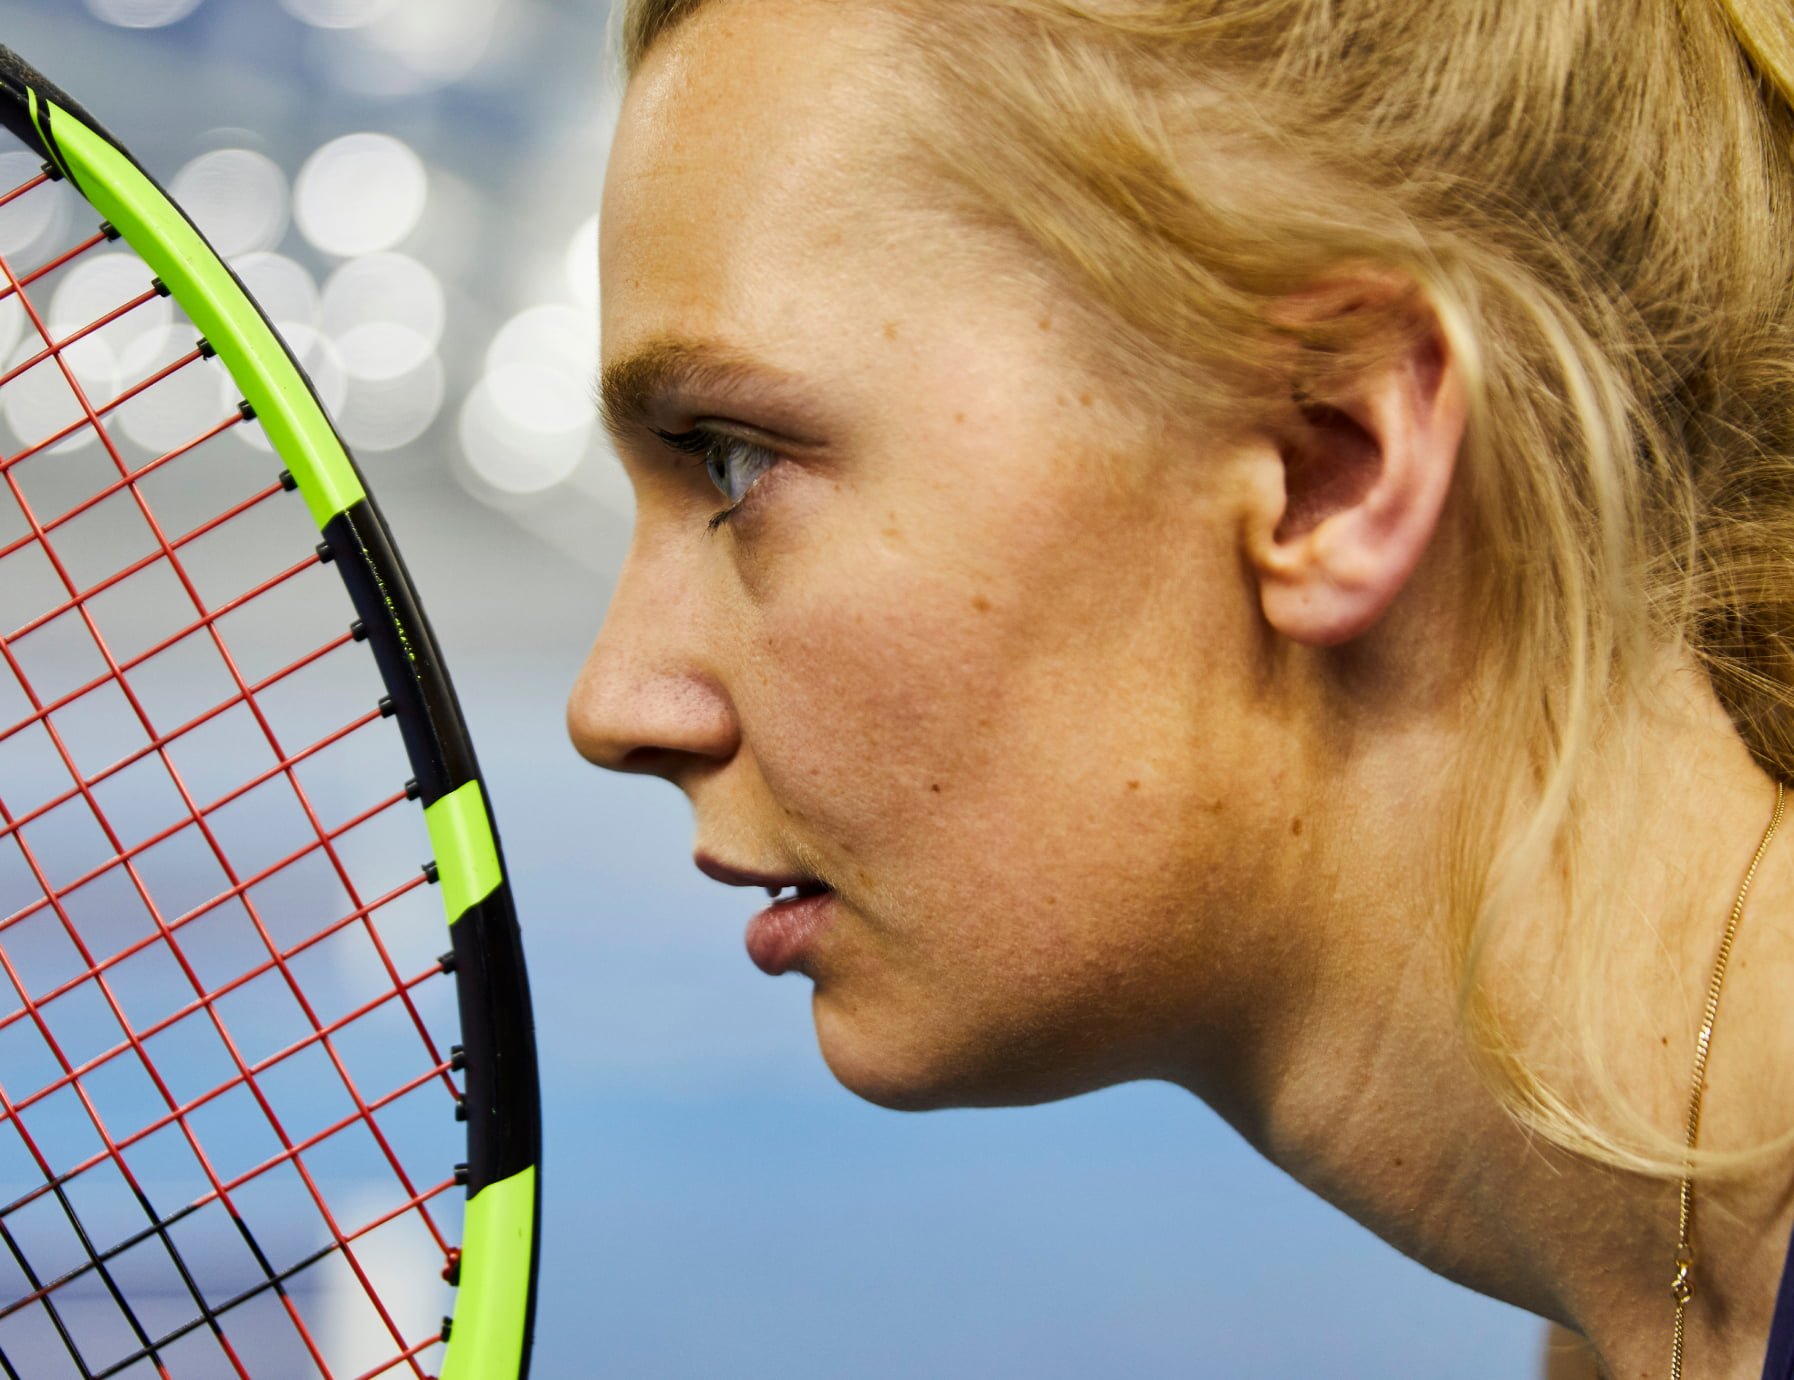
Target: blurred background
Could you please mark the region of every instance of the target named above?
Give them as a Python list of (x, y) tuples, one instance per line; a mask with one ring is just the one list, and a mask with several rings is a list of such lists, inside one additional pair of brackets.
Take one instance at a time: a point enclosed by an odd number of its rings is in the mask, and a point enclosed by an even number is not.
[[(294, 343), (383, 504), (443, 642), (485, 767), (524, 919), (541, 1049), (546, 1122), (545, 1199), (535, 1375), (653, 1380), (700, 1377), (1451, 1377), (1466, 1380), (1537, 1375), (1542, 1333), (1536, 1320), (1448, 1284), (1413, 1265), (1269, 1168), (1185, 1092), (1139, 1084), (1039, 1109), (901, 1115), (864, 1105), (833, 1083), (815, 1050), (804, 980), (769, 981), (748, 963), (739, 938), (752, 901), (694, 872), (688, 807), (670, 784), (599, 775), (567, 746), (561, 706), (627, 548), (632, 502), (589, 401), (597, 351), (596, 216), (617, 97), (605, 0), (0, 0), (0, 39), (81, 100), (196, 217)], [(0, 224), (8, 255), (67, 231), (14, 219)]]

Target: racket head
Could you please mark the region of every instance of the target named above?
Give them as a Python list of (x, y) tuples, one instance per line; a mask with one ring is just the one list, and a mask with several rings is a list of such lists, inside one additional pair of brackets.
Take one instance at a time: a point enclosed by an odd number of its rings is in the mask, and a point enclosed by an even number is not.
[[(118, 763), (90, 770), (58, 730), (95, 693), (123, 696), (144, 739), (121, 759), (165, 766), (197, 832), (225, 864), (225, 853), (174, 762), (173, 740), (193, 725), (157, 722), (132, 684), (178, 645), (209, 642), (231, 672), (233, 707), (251, 709), (276, 759), (259, 784), (286, 782), (349, 898), (348, 914), (319, 918), (321, 934), (364, 927), (390, 983), (376, 1004), (338, 1024), (314, 1017), (302, 1046), (324, 1051), (405, 1191), (397, 1213), (423, 1216), (457, 1290), (440, 1362), (445, 1380), (526, 1375), (533, 1323), (539, 1224), (540, 1121), (533, 1033), (518, 925), (478, 767), (437, 643), (378, 509), (301, 363), (240, 280), (130, 154), (76, 103), (14, 54), (0, 47), (0, 120), (45, 167), (43, 175), (0, 190), (0, 209), (58, 183), (79, 193), (101, 226), (40, 264), (14, 266), (0, 254), (0, 297), (25, 315), (23, 356), (0, 372), (0, 389), (55, 369), (77, 414), (0, 457), (0, 477), (27, 529), (0, 553), (40, 551), (54, 575), (44, 608), (0, 635), (0, 651), (29, 703), (22, 715), (0, 714), (0, 744), (27, 731), (47, 738), (67, 777), (61, 803), (93, 812), (111, 856), (62, 886), (32, 859), (28, 836), (48, 812), (12, 811), (0, 776), (0, 837), (16, 845), (41, 893), (0, 923), (0, 956), (18, 1004), (0, 1023), (35, 1029), (54, 1056), (47, 1088), (75, 1095), (103, 1146), (74, 1163), (115, 1169), (152, 1222), (123, 1239), (162, 1245), (187, 1277), (162, 1208), (152, 1209), (131, 1171), (132, 1131), (111, 1131), (85, 1091), (100, 1070), (140, 1062), (155, 1081), (150, 1045), (114, 991), (124, 960), (84, 944), (70, 898), (110, 874), (124, 874), (153, 921), (146, 949), (164, 946), (190, 968), (176, 935), (220, 909), (218, 905), (163, 915), (133, 843), (107, 826), (100, 790)], [(384, 696), (298, 751), (280, 744), (258, 701), (294, 668), (265, 681), (241, 676), (220, 629), (232, 617), (329, 566), (354, 617), (352, 628), (299, 655), (304, 669), (363, 644)], [(409, 1009), (424, 1058), (410, 1084), (440, 1083), (466, 1122), (466, 1161), (447, 1182), (467, 1187), (462, 1243), (453, 1249), (426, 1209), (441, 1187), (415, 1182), (380, 1130), (392, 1090), (365, 1097), (338, 1052), (354, 1023), (379, 1006)], [(322, 542), (239, 595), (208, 601), (184, 569), (191, 546), (278, 504), (276, 493), (296, 495)], [(148, 489), (253, 419), (274, 454), (263, 482), (187, 532), (167, 532), (151, 511)], [(461, 1043), (446, 1051), (416, 1008), (432, 972), (402, 973), (375, 920), (425, 880), (437, 882), (453, 945), (434, 969), (453, 973)], [(343, 826), (321, 820), (301, 779), (304, 763), (333, 748), (362, 752), (360, 736), (393, 718), (411, 779)], [(417, 875), (363, 897), (335, 841), (408, 797), (421, 802), (432, 861)], [(193, 604), (185, 624), (129, 657), (113, 656), (93, 605), (146, 570), (166, 566)], [(155, 281), (96, 317), (63, 329), (32, 301), (37, 285), (68, 281), (77, 261), (108, 246), (131, 251)], [(147, 445), (130, 424), (148, 396), (215, 355), (241, 402), (172, 446)], [(125, 1312), (104, 1242), (89, 1241), (69, 1196), (79, 1176), (30, 1145), (44, 1182), (0, 1214), (0, 1236), (30, 1285), (24, 1297), (65, 1333), (53, 1303), (57, 1281), (32, 1267), (5, 1226), (7, 1213), (54, 1200), (70, 1217), (88, 1261), (70, 1279), (100, 1280)], [(82, 375), (107, 334), (160, 302), (202, 342), (168, 362), (141, 359), (109, 397), (89, 397)], [(57, 550), (83, 522), (113, 502), (137, 511), (154, 537), (149, 553), (93, 580), (81, 578)], [(27, 638), (77, 619), (101, 654), (101, 674), (50, 699), (36, 692), (15, 649)], [(125, 1037), (89, 1067), (64, 1056), (43, 1008), (84, 988), (95, 989)], [(8, 932), (53, 915), (82, 960), (47, 996), (5, 961)], [(115, 474), (61, 511), (39, 513), (28, 492), (26, 467), (50, 471), (79, 445), (101, 452)], [(335, 1253), (348, 1262), (404, 1354), (366, 1373), (417, 1373), (434, 1350), (387, 1318), (353, 1244), (386, 1223), (342, 1224), (314, 1189)], [(316, 937), (277, 940), (250, 899), (281, 867), (249, 880), (227, 866), (226, 907), (241, 905), (266, 949), (259, 977), (277, 974), (315, 1017), (289, 969)], [(245, 1188), (207, 1166), (202, 1205), (223, 1204), (257, 1261), (251, 1296), (277, 1295), (303, 1336), (290, 1281), (258, 1248), (234, 1203)], [(312, 1149), (282, 1129), (260, 1087), (293, 1049), (263, 1067), (232, 1051), (234, 1091), (252, 1093), (279, 1134), (278, 1163), (302, 1170)], [(183, 1326), (212, 1332), (237, 1374), (257, 1374), (231, 1352), (223, 1319), (235, 1304), (186, 1279), (199, 1316)], [(0, 1119), (25, 1134), (45, 1087), (15, 1095), (0, 1061)], [(164, 1089), (163, 1129), (176, 1128), (207, 1161), (191, 1125), (199, 1113)], [(190, 974), (188, 1000), (232, 1043), (218, 1012), (225, 996)], [(161, 1365), (150, 1328), (129, 1322), (143, 1359)], [(308, 1336), (304, 1343), (320, 1373), (336, 1374)], [(83, 1373), (97, 1373), (64, 1336)]]

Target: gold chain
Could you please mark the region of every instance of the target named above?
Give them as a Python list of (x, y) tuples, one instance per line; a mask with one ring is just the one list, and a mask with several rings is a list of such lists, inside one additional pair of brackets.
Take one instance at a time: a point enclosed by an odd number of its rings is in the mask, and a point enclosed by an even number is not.
[(1671, 1290), (1675, 1303), (1670, 1380), (1682, 1380), (1686, 1306), (1693, 1293), (1693, 1154), (1697, 1143), (1707, 1062), (1725, 974), (1745, 901), (1760, 863), (1783, 815), (1784, 787), (1778, 779), (1776, 800), (1772, 817), (1748, 869), (1730, 915), (1708, 988), (1702, 1025), (1699, 1032), (1686, 1123), (1686, 1145), (1680, 1189), (1678, 1239)]

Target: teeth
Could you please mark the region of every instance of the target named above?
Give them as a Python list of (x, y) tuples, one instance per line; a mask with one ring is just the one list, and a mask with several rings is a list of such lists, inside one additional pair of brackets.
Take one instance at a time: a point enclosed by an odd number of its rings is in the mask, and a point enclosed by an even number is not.
[(823, 894), (830, 889), (824, 884), (819, 882), (812, 882), (793, 885), (765, 886), (768, 896), (776, 900), (780, 898), (788, 891), (792, 893), (788, 899), (795, 899)]

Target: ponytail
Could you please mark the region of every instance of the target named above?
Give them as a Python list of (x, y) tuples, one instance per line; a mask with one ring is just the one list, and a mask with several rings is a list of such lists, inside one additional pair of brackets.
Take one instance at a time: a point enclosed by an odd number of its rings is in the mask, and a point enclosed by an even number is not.
[(1794, 109), (1794, 11), (1789, 10), (1786, 0), (1721, 0), (1721, 6), (1740, 44), (1770, 89), (1789, 109)]

